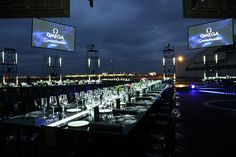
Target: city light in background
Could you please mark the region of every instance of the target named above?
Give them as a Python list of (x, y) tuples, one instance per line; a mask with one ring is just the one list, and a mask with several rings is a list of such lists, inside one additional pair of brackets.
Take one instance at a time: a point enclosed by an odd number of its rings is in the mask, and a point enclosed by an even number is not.
[(184, 57), (182, 56), (178, 56), (177, 58), (178, 62), (183, 62), (184, 61)]

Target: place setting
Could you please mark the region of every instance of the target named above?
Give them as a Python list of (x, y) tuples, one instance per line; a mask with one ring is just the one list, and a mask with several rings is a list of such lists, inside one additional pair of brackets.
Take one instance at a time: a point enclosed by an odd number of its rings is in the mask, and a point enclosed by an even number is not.
[(72, 121), (67, 124), (69, 127), (80, 127), (87, 126), (89, 123), (89, 121), (83, 120), (75, 120), (77, 121)]
[(135, 123), (137, 120), (135, 117), (135, 115), (132, 115), (126, 114), (124, 115), (118, 115), (114, 116), (115, 122), (118, 123), (126, 125)]
[(82, 110), (79, 108), (70, 108), (65, 110), (67, 111), (65, 112), (73, 113), (80, 112)]

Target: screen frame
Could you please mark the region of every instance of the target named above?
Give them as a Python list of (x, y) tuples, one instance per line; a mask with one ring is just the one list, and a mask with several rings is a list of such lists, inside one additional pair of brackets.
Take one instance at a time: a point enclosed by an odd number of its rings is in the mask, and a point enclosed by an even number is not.
[(194, 48), (190, 48), (189, 41), (189, 28), (203, 25), (207, 24), (214, 23), (226, 20), (230, 20), (229, 19), (232, 20), (232, 40), (233, 44), (228, 44), (230, 45), (234, 45), (235, 41), (234, 43), (234, 18), (227, 18), (227, 19), (223, 19), (210, 22), (207, 22), (199, 24), (188, 26), (187, 27), (187, 40), (188, 50), (202, 49), (207, 48), (218, 47), (225, 46), (229, 46), (227, 45), (222, 45), (214, 46), (202, 47)]
[[(74, 26), (64, 24), (57, 22), (56, 22), (49, 20), (46, 19), (45, 21), (45, 19), (33, 17), (32, 19), (31, 28), (31, 47), (34, 48), (39, 48), (51, 50), (64, 51), (75, 52), (76, 46), (75, 47), (76, 43), (76, 27)], [(34, 19), (38, 19), (44, 21), (53, 23), (61, 25), (66, 26), (73, 28), (74, 28), (75, 33), (74, 34), (74, 48), (73, 50), (69, 50), (56, 48), (50, 48), (44, 47), (34, 46), (33, 43), (33, 25)]]

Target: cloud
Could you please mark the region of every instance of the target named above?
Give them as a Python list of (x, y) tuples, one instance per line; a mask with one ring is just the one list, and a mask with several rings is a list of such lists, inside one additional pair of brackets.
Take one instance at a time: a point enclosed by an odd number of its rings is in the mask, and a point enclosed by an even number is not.
[(90, 8), (87, 1), (79, 1), (75, 0), (71, 2), (71, 14), (70, 18), (49, 18), (49, 20), (64, 24), (71, 25), (76, 27), (76, 49), (74, 53), (70, 52), (35, 48), (31, 48), (31, 29), (32, 19), (0, 19), (0, 31), (1, 37), (0, 39), (1, 47), (8, 47), (17, 49), (19, 52), (19, 61), (21, 61), (18, 68), (21, 74), (38, 74), (43, 63), (42, 58), (49, 55), (53, 56), (57, 55), (63, 57), (63, 73), (84, 73), (86, 62), (86, 49), (88, 44), (95, 43), (99, 48), (102, 67), (101, 71), (111, 71), (110, 59), (114, 59), (114, 70), (118, 72), (144, 72), (155, 71), (162, 74), (161, 59), (163, 55), (163, 45), (169, 43), (174, 44), (177, 53), (191, 53), (187, 48), (187, 26), (209, 21), (206, 19), (202, 20), (198, 19), (184, 19), (182, 15), (182, 0), (131, 0), (121, 0), (117, 1), (105, 0), (94, 1), (94, 8)]

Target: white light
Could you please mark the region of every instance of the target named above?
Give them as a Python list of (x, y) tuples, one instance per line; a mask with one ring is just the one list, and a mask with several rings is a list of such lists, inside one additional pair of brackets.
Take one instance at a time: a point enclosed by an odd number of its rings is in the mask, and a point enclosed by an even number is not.
[(4, 75), (3, 78), (3, 84), (6, 84), (6, 79)]
[(193, 83), (191, 86), (191, 89), (195, 89), (195, 85)]
[(163, 66), (165, 66), (165, 58), (163, 58)]
[(49, 57), (48, 60), (49, 66), (51, 66), (51, 57)]
[(51, 75), (49, 73), (49, 82), (51, 82)]
[(206, 64), (206, 56), (204, 54), (203, 59), (203, 63)]
[(18, 79), (18, 76), (16, 76), (16, 83), (17, 87), (19, 83)]
[(224, 92), (211, 91), (209, 90), (210, 91), (206, 90), (199, 90), (199, 92), (209, 93), (216, 94), (227, 94)]
[(6, 52), (2, 51), (2, 63), (6, 62), (5, 61), (5, 53)]
[(15, 56), (16, 64), (18, 63), (18, 56), (16, 52)]
[(60, 74), (60, 82), (62, 82), (62, 74)]
[(175, 57), (173, 57), (173, 65), (175, 65)]
[(98, 66), (100, 69), (100, 63), (101, 65), (100, 61), (100, 57), (98, 60)]
[(62, 65), (62, 58), (60, 56), (59, 60), (60, 68)]
[(218, 72), (216, 72), (216, 78), (218, 78)]
[(87, 109), (86, 111), (80, 112), (72, 116), (68, 117), (56, 122), (49, 125), (47, 126), (53, 127), (57, 126), (61, 124), (63, 124), (67, 122), (82, 116), (88, 114), (89, 112)]
[(219, 55), (215, 54), (215, 59), (216, 65), (218, 62), (218, 56)]
[(206, 79), (206, 72), (204, 70), (204, 79)]
[(88, 58), (88, 66), (90, 69), (90, 65), (91, 63), (90, 58)]

